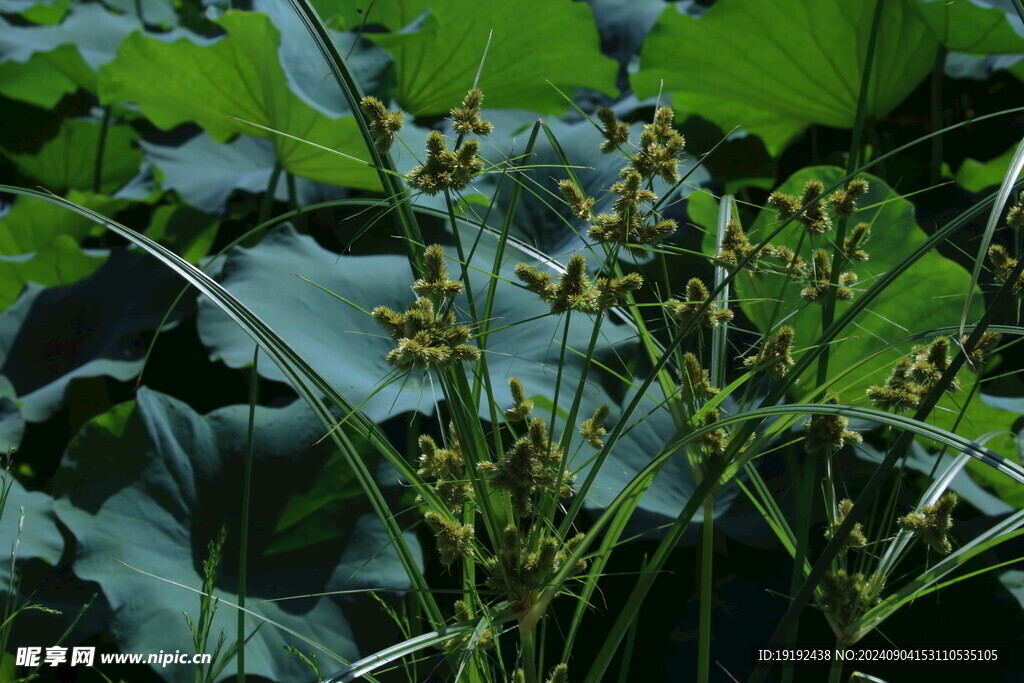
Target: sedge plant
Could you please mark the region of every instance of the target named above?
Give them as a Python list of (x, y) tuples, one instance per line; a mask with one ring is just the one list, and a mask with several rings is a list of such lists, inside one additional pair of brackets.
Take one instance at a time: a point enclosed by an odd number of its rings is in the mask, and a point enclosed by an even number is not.
[[(410, 262), (407, 306), (366, 310), (390, 342), (384, 353), (395, 383), (410, 375), (426, 377), (440, 399), (430, 423), (419, 427), (412, 459), (272, 330), (208, 274), (147, 237), (80, 206), (41, 192), (3, 188), (64, 206), (141, 246), (227, 313), (277, 366), (320, 419), (382, 523), (411, 584), (399, 616), (404, 640), (323, 678), (341, 682), (391, 669), (415, 681), (422, 658), (454, 681), (606, 681), (623, 646), (628, 664), (639, 617), (662, 580), (662, 570), (687, 527), (701, 515), (699, 641), (694, 680), (709, 681), (715, 652), (712, 581), (716, 496), (733, 485), (746, 495), (795, 563), (789, 607), (777, 625), (774, 643), (791, 642), (801, 611), (810, 605), (824, 616), (840, 648), (855, 644), (915, 599), (964, 578), (967, 562), (1023, 533), (1024, 515), (1015, 513), (974, 538), (958, 538), (954, 522), (958, 498), (947, 489), (969, 460), (1024, 486), (1024, 468), (931, 419), (944, 395), (966, 395), (961, 411), (975, 398), (988, 361), (1013, 342), (1020, 329), (1015, 303), (1024, 292), (1019, 238), (990, 243), (998, 228), (1020, 233), (1024, 204), (1014, 181), (1024, 159), (1015, 160), (1001, 190), (938, 229), (881, 277), (863, 278), (863, 264), (871, 259), (871, 233), (886, 228), (861, 219), (874, 181), (857, 161), (860, 119), (849, 166), (837, 184), (811, 178), (798, 193), (772, 192), (765, 206), (743, 206), (727, 197), (720, 203), (713, 250), (703, 256), (683, 251), (671, 239), (680, 227), (665, 213), (694, 167), (680, 164), (686, 144), (670, 107), (658, 106), (635, 141), (627, 124), (603, 107), (594, 114), (594, 146), (619, 160), (619, 177), (598, 196), (587, 195), (575, 169), (543, 122), (534, 125), (522, 156), (489, 159), (483, 92), (473, 83), (450, 111), (451, 135), (431, 130), (418, 164), (400, 173), (389, 151), (401, 141), (403, 115), (364, 93), (309, 1), (291, 0), (350, 103)], [(841, 368), (829, 362), (829, 347), (917, 262), (986, 211), (992, 218), (972, 282), (991, 285), (981, 317), (939, 329), (914, 330), (885, 347), (895, 358), (889, 373), (858, 396), (842, 392), (852, 376), (869, 371), (874, 356)], [(629, 523), (649, 487), (672, 458), (685, 458), (696, 485), (633, 580), (628, 600), (609, 624), (600, 650), (582, 656), (574, 650), (582, 622), (591, 614), (611, 557), (628, 539)], [(494, 319), (495, 299), (513, 285), (533, 295), (538, 316), (556, 318), (562, 335), (552, 340), (550, 383), (533, 387), (513, 375), (497, 383), (491, 369), (490, 337), (524, 322)], [(420, 530), (456, 595), (433, 587), (354, 441), (358, 437), (391, 464), (414, 494)], [(603, 508), (588, 507), (600, 474), (624, 438), (654, 412), (667, 413), (675, 430)], [(511, 238), (512, 218), (525, 191), (556, 207), (585, 245), (560, 262)], [(937, 462), (932, 484), (907, 506), (900, 469), (912, 442), (918, 438), (958, 455)], [(809, 466), (799, 479), (796, 528), (756, 466), (783, 451)], [(494, 226), (459, 199), (487, 172), (511, 185), (502, 225)], [(628, 325), (646, 370), (634, 377), (602, 360), (604, 333), (613, 325)], [(881, 462), (866, 485), (847, 491), (840, 458), (868, 438), (881, 445)], [(766, 322), (753, 331), (736, 312), (740, 282), (774, 287)], [(560, 152), (565, 177), (552, 192), (536, 175), (529, 159), (542, 131)], [(584, 410), (587, 388), (610, 378), (628, 387), (623, 403)], [(197, 652), (206, 648), (218, 545), (213, 545), (196, 636)], [(820, 325), (810, 345), (798, 343), (797, 313), (820, 308)], [(427, 242), (418, 222), (424, 215), (447, 222), (446, 246)], [(772, 212), (770, 226), (756, 233), (743, 226), (752, 211)], [(570, 323), (589, 329), (586, 347), (569, 346)], [(441, 199), (444, 209), (417, 207), (419, 195)], [(333, 669), (323, 657), (302, 655), (319, 672)], [(497, 244), (490, 262), (479, 256), (483, 238)], [(241, 619), (235, 647), (242, 662), (246, 637)], [(567, 618), (556, 622), (554, 602), (569, 605)], [(814, 507), (825, 513), (824, 529), (811, 524)], [(220, 640), (221, 668), (235, 653)], [(580, 373), (569, 373), (569, 357), (583, 358)], [(659, 264), (662, 276), (640, 268), (647, 261)], [(633, 680), (627, 663), (619, 680)]]

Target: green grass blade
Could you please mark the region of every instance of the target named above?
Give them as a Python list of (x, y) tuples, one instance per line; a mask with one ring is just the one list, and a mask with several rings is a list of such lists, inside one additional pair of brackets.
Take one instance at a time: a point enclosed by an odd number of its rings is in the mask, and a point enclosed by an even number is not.
[(971, 283), (967, 291), (961, 321), (959, 337), (963, 335), (973, 296), (986, 260), (992, 238), (1000, 222), (1005, 207), (1017, 178), (1024, 169), (1024, 139), (1022, 139), (1012, 159), (1010, 165), (996, 196), (993, 207), (989, 215), (972, 271)]
[(415, 216), (408, 201), (409, 191), (401, 180), (389, 153), (380, 152), (375, 143), (369, 124), (360, 107), (360, 103), (364, 96), (362, 89), (310, 0), (289, 0), (312, 37), (344, 95), (361, 132), (373, 165), (377, 171), (385, 194), (395, 211), (406, 242), (406, 249), (415, 274), (419, 276), (422, 270), (422, 254), (413, 246), (424, 242)]
[[(276, 363), (302, 398), (306, 401), (329, 430), (335, 424), (334, 416), (320, 397), (326, 395), (343, 410), (350, 414), (354, 412), (348, 402), (271, 329), (214, 280), (161, 245), (138, 233), (97, 213), (51, 194), (20, 188), (0, 185), (0, 191), (37, 198), (71, 210), (116, 233), (144, 249), (198, 289), (238, 324)], [(343, 430), (331, 430), (331, 436), (353, 470), (377, 515), (382, 520), (395, 547), (405, 570), (415, 588), (427, 589), (426, 581), (374, 478)], [(425, 484), (401, 454), (396, 452), (376, 426), (357, 414), (351, 422), (401, 474), (404, 480), (439, 514), (450, 515), (432, 488)], [(431, 622), (441, 625), (444, 619), (432, 596), (424, 590), (417, 593)]]

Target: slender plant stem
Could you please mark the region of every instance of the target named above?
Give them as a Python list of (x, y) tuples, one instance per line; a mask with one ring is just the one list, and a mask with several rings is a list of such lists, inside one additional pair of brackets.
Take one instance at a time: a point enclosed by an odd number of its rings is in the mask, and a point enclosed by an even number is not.
[(279, 161), (276, 161), (269, 179), (267, 188), (261, 202), (258, 217), (258, 222), (262, 224), (269, 220), (274, 201), (274, 197), (276, 190), (282, 171), (282, 167)]
[[(843, 661), (839, 656), (834, 656), (831, 661), (828, 683), (840, 683), (842, 675), (843, 665)], [(843, 646), (837, 641), (836, 652)]]
[[(881, 26), (882, 11), (886, 0), (876, 0), (861, 82), (861, 86), (845, 174), (852, 175), (859, 166), (859, 159), (861, 140), (865, 126), (869, 88), (878, 34)], [(843, 248), (848, 219), (842, 218), (837, 226), (836, 243), (831, 265), (830, 284), (822, 305), (822, 330), (828, 329), (834, 318), (837, 286), (841, 268), (846, 257)], [(830, 350), (827, 345), (819, 358), (818, 371), (818, 385), (824, 385), (827, 378)]]
[[(939, 130), (942, 126), (942, 89), (944, 77), (944, 69), (947, 53), (946, 47), (940, 45), (936, 53), (936, 57), (931, 76), (930, 99), (930, 107), (931, 131)], [(938, 184), (941, 180), (941, 175), (943, 156), (943, 136), (937, 136), (931, 139), (930, 180), (933, 185)]]
[[(866, 510), (879, 492), (887, 476), (904, 457), (915, 437), (914, 432), (902, 431), (859, 495), (851, 510), (824, 549), (781, 620), (767, 647), (775, 647), (781, 645), (783, 638), (797, 621), (800, 613), (808, 603), (816, 587), (829, 569), (834, 558), (838, 555), (855, 524), (861, 521)], [(951, 361), (939, 380), (921, 402), (912, 418), (923, 423), (937, 404), (943, 393), (966, 362), (966, 356), (961, 350)], [(1006, 279), (1006, 283), (997, 290), (988, 308), (962, 348), (974, 348), (989, 325), (989, 321), (1004, 299), (1009, 296), (1010, 289), (1024, 269), (1023, 259), (1013, 269)], [(767, 674), (768, 667), (755, 669), (750, 681), (754, 683), (762, 681)]]
[(239, 555), (237, 633), (237, 679), (244, 683), (245, 679), (245, 612), (247, 585), (247, 565), (252, 466), (253, 467), (255, 411), (258, 400), (259, 380), (258, 368), (259, 346), (256, 344), (250, 374), (249, 399), (249, 411), (246, 456), (243, 471), (241, 513), (239, 536)]
[(536, 658), (535, 627), (533, 626), (526, 628), (520, 627), (521, 648), (521, 663), (525, 677), (526, 683), (538, 683), (538, 675), (536, 665)]
[(714, 527), (714, 495), (709, 495), (704, 499), (703, 514), (700, 579), (700, 596), (698, 638), (698, 683), (708, 683), (710, 674), (710, 655), (712, 636), (711, 626), (713, 573)]
[(96, 154), (94, 162), (93, 187), (93, 192), (99, 195), (102, 191), (102, 181), (105, 150), (111, 118), (111, 107), (105, 106), (103, 111)]

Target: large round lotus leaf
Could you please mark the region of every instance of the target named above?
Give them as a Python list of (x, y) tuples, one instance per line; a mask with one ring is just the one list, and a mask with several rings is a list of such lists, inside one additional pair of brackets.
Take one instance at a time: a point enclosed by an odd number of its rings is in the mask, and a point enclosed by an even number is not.
[[(887, 345), (906, 337), (909, 330), (926, 330), (959, 325), (971, 276), (960, 266), (933, 249), (910, 267), (868, 306), (867, 310), (839, 334), (830, 351), (830, 375), (841, 377), (833, 386), (843, 402), (869, 406), (866, 389), (885, 380), (894, 364), (910, 351), (911, 343), (883, 351)], [(863, 247), (870, 259), (849, 268), (860, 278), (854, 290), (864, 292), (928, 238), (915, 222), (913, 205), (878, 178), (865, 174), (871, 189), (857, 202), (862, 208), (852, 218), (849, 226), (862, 222), (870, 224), (870, 235)], [(804, 284), (786, 284), (781, 267), (754, 273), (745, 272), (735, 279), (735, 296), (742, 311), (764, 333), (784, 319), (797, 330), (795, 347), (800, 350), (811, 348), (821, 331), (821, 310), (818, 304), (809, 305), (799, 296)], [(1017, 414), (985, 405), (978, 394), (971, 399), (962, 421), (957, 418), (966, 393), (944, 396), (928, 421), (974, 439), (991, 431), (1004, 432), (986, 444), (1007, 457), (1015, 457), (1016, 448), (1009, 430)], [(812, 263), (812, 249), (825, 248), (831, 252), (835, 231), (823, 237), (801, 238), (802, 225), (795, 221), (772, 243), (797, 250), (807, 263)], [(967, 467), (977, 478), (996, 487), (1005, 501), (1018, 506), (1024, 505), (1024, 494), (1018, 484), (974, 460)], [(844, 178), (843, 170), (833, 167), (809, 167), (794, 174), (779, 187), (780, 192), (799, 195), (808, 179), (818, 178), (829, 188)], [(716, 225), (717, 204), (706, 195), (693, 195), (688, 210), (696, 223), (709, 227)], [(748, 229), (752, 239), (762, 240), (777, 224), (777, 213), (769, 208), (762, 210)], [(979, 319), (983, 309), (982, 297), (976, 293), (967, 322)], [(703, 247), (706, 254), (715, 252), (714, 231), (707, 230)], [(814, 367), (802, 378), (802, 386), (814, 387)], [(973, 381), (969, 372), (963, 369), (959, 382), (967, 387)], [(842, 315), (851, 304), (837, 301), (836, 316)]]
[[(135, 102), (154, 125), (164, 130), (189, 122), (202, 126), (210, 136), (222, 143), (239, 133), (270, 139), (283, 169), (298, 176), (345, 186), (372, 189), (380, 186), (375, 173), (363, 163), (344, 159), (328, 150), (336, 150), (359, 156), (362, 143), (354, 117), (329, 118), (293, 94), (278, 56), (280, 33), (264, 13), (229, 11), (216, 20), (228, 34), (214, 42), (197, 43), (184, 37), (171, 43), (136, 31), (124, 40), (117, 57), (100, 71), (100, 100), (106, 104)], [(323, 146), (319, 148), (266, 131), (266, 127)], [(150, 76), (155, 72), (162, 74), (158, 80)], [(264, 127), (259, 129), (243, 121)]]
[[(98, 583), (115, 616), (108, 629), (125, 652), (194, 651), (182, 611), (198, 619), (198, 595), (129, 568), (123, 564), (193, 588), (200, 588), (207, 544), (225, 525), (228, 535), (214, 593), (222, 601), (213, 624), (213, 641), (222, 630), (234, 642), (236, 613), (229, 605), (236, 602), (241, 485), (249, 406), (232, 406), (201, 416), (179, 400), (142, 388), (134, 402), (119, 405), (86, 424), (70, 444), (54, 481), (57, 515), (79, 543), (74, 568), (78, 577)], [(273, 546), (280, 540), (283, 511), (305, 508), (324, 468), (325, 448), (310, 448), (324, 430), (305, 404), (296, 403), (284, 408), (257, 408), (255, 422), (250, 544), (247, 576), (249, 608), (348, 659), (358, 655), (343, 598), (320, 596), (273, 602), (260, 601), (379, 585), (398, 590), (409, 585), (378, 521), (350, 501), (349, 515), (340, 522), (337, 538), (278, 551)], [(304, 680), (310, 675), (304, 664), (283, 649), (285, 643), (309, 652), (311, 646), (267, 623), (250, 640), (246, 650), (247, 672), (278, 681)], [(174, 681), (192, 680), (192, 669), (167, 667), (160, 674)], [(250, 631), (263, 622), (247, 615), (246, 628)], [(340, 480), (337, 489), (339, 501), (349, 492)], [(332, 658), (320, 652), (325, 666)]]
[[(170, 271), (155, 266), (150, 256), (134, 251), (114, 253), (98, 271), (82, 281), (61, 287), (46, 288), (30, 283), (18, 301), (0, 315), (0, 374), (6, 375), (15, 389), (24, 419), (30, 422), (42, 422), (60, 409), (69, 382), (76, 377), (109, 376), (122, 381), (132, 378), (140, 369), (146, 350), (146, 331), (156, 328), (182, 286)], [(179, 307), (169, 323), (176, 324), (189, 310)]]
[[(360, 405), (369, 418), (380, 421), (413, 409), (429, 413), (442, 398), (438, 381), (416, 371), (400, 378), (366, 400), (393, 372), (384, 359), (395, 343), (368, 315), (300, 279), (296, 274), (332, 291), (367, 311), (380, 304), (402, 311), (412, 300), (410, 269), (404, 256), (338, 256), (286, 226), (268, 235), (257, 247), (232, 251), (223, 268), (223, 284), (288, 343), (354, 405)], [(549, 315), (493, 334), (488, 345), (489, 368), (502, 409), (512, 404), (506, 389), (507, 378), (517, 376), (539, 407), (534, 415), (549, 419), (563, 319)], [(599, 475), (587, 501), (594, 509), (605, 506), (675, 432), (672, 419), (651, 397), (643, 400), (636, 416), (648, 416), (622, 440)], [(233, 367), (246, 367), (252, 360), (252, 342), (223, 312), (201, 299), (199, 319), (200, 334), (212, 355)], [(680, 453), (665, 469), (641, 502), (641, 510), (659, 523), (675, 517), (695, 487), (684, 453)], [(502, 281), (495, 301), (495, 327), (544, 315), (548, 307), (526, 290)], [(613, 406), (613, 420), (619, 408), (600, 382), (601, 371), (591, 371), (578, 422), (586, 418), (603, 402)], [(568, 352), (566, 357), (556, 434), (561, 431), (581, 365), (579, 354)], [(614, 352), (631, 355), (634, 351), (627, 329), (606, 322), (598, 355)], [(592, 318), (578, 314), (571, 317), (569, 346), (583, 353), (591, 335)], [(568, 464), (585, 472), (592, 450), (575, 439)], [(487, 268), (493, 247), (488, 236), (481, 243), (475, 265)], [(270, 363), (259, 363), (259, 372), (268, 379), (285, 380), (279, 369)], [(475, 292), (482, 292), (488, 277), (476, 272), (471, 278)], [(457, 309), (467, 321), (465, 295), (457, 299)], [(457, 263), (449, 262), (450, 273), (458, 274)], [(484, 405), (480, 417), (490, 417)], [(502, 276), (513, 278), (507, 267)]]
[[(224, 286), (278, 334), (353, 405), (359, 405), (371, 419), (380, 420), (412, 410), (433, 412), (435, 402), (442, 399), (439, 383), (422, 372), (412, 372), (366, 399), (395, 373), (384, 359), (395, 342), (366, 312), (381, 304), (403, 312), (415, 299), (408, 260), (394, 255), (340, 256), (319, 246), (312, 238), (299, 235), (290, 227), (281, 227), (251, 249), (236, 248), (228, 257), (221, 274)], [(561, 338), (562, 319), (544, 313), (549, 309), (535, 295), (508, 282), (499, 282), (491, 326), (497, 329), (525, 319), (530, 321), (493, 333), (488, 340), (488, 364), (500, 401), (506, 398), (508, 377), (519, 377), (530, 392), (552, 395)], [(199, 334), (213, 356), (233, 367), (245, 367), (251, 362), (252, 342), (225, 314), (204, 299), (200, 301)], [(584, 352), (590, 339), (593, 318), (575, 314), (570, 321), (569, 348)], [(606, 325), (599, 347), (606, 353), (627, 336), (619, 327)], [(483, 238), (473, 265), (489, 271), (493, 252), (493, 239)], [(565, 377), (578, 379), (582, 363), (579, 354), (567, 351)], [(285, 381), (277, 366), (263, 362), (258, 369), (268, 379)], [(474, 292), (484, 292), (490, 277), (475, 271), (470, 278)], [(468, 303), (464, 294), (455, 301), (459, 320), (469, 322)], [(501, 274), (507, 280), (516, 280), (511, 271), (517, 253), (505, 253), (509, 264)], [(300, 278), (317, 283), (363, 309), (358, 310)], [(449, 260), (449, 272), (457, 278), (460, 266)], [(481, 407), (481, 417), (490, 415), (485, 405)], [(589, 393), (601, 395), (595, 384)], [(474, 239), (467, 231), (462, 239)]]
[(615, 92), (616, 62), (601, 54), (599, 38), (589, 6), (564, 0), (519, 0), (513, 3), (489, 3), (484, 14), (475, 0), (392, 0), (376, 3), (366, 16), (360, 4), (327, 0), (315, 3), (323, 17), (354, 32), (364, 21), (386, 27), (391, 32), (369, 34), (370, 38), (394, 57), (396, 82), (393, 96), (405, 110), (419, 114), (440, 114), (457, 105), (473, 85), (483, 60), (478, 82), (491, 108), (525, 108), (544, 113), (562, 113), (569, 104), (551, 85), (571, 94), (577, 88), (588, 88), (610, 94)]
[[(855, 120), (875, 3), (840, 0), (730, 0), (715, 4), (699, 17), (682, 15), (674, 6), (666, 6), (644, 43), (640, 70), (630, 78), (638, 97), (649, 97), (664, 91), (673, 93), (673, 103), (681, 114), (702, 116), (728, 131), (738, 126), (762, 138), (769, 152), (776, 155), (809, 124), (851, 129)], [(885, 115), (911, 93), (932, 69), (939, 42), (908, 2), (886, 2), (866, 102), (866, 115), (875, 118)], [(743, 49), (722, 49), (741, 41)]]
[(11, 553), (17, 543), (17, 559), (19, 563), (29, 559), (38, 558), (54, 566), (60, 559), (65, 545), (57, 526), (53, 500), (43, 492), (28, 491), (16, 480), (10, 472), (5, 472), (0, 479), (11, 486), (0, 519), (0, 551), (5, 559), (0, 564), (0, 588), (6, 596), (11, 580)]

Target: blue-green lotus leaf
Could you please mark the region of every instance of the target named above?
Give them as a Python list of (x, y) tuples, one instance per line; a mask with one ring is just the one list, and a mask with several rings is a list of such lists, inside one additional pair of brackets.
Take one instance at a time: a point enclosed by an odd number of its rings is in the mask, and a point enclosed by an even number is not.
[[(42, 422), (59, 410), (70, 380), (79, 377), (108, 376), (123, 381), (135, 376), (140, 369), (148, 344), (147, 333), (156, 328), (181, 288), (180, 282), (170, 272), (155, 266), (150, 257), (136, 251), (116, 252), (91, 276), (73, 284), (49, 288), (30, 283), (17, 301), (0, 315), (0, 374), (6, 375), (14, 387), (25, 421)], [(179, 306), (169, 322), (173, 326), (190, 312), (188, 306)]]
[[(589, 224), (573, 217), (562, 201), (557, 186), (557, 181), (569, 177), (568, 171), (559, 167), (564, 163), (545, 134), (541, 131), (529, 163), (538, 167), (528, 172), (531, 180), (521, 194), (513, 223), (513, 236), (551, 254), (560, 254), (582, 246)], [(617, 179), (627, 160), (620, 154), (604, 154), (599, 149), (603, 140), (598, 129), (588, 121), (568, 123), (555, 119), (546, 122), (578, 179), (584, 192), (598, 199), (594, 207), (594, 213), (610, 211), (614, 198), (606, 191)], [(495, 126), (495, 132), (489, 136), (482, 153), (491, 162), (504, 161), (522, 154), (531, 130), (521, 130), (523, 121), (530, 121), (529, 113), (492, 111), (484, 114)], [(681, 175), (693, 171), (672, 197), (685, 197), (695, 188), (708, 182), (711, 175), (702, 167), (694, 169), (697, 160), (689, 154), (682, 154), (679, 168)], [(498, 207), (505, 208), (514, 186), (512, 182), (506, 179), (499, 194)], [(670, 189), (661, 178), (653, 179), (653, 189), (660, 198)], [(638, 141), (643, 128), (643, 122), (631, 124), (631, 140)], [(615, 106), (620, 117), (631, 113), (629, 106)], [(668, 215), (679, 220), (680, 215)]]
[[(160, 171), (162, 188), (175, 191), (188, 204), (203, 211), (214, 213), (221, 210), (233, 190), (240, 189), (255, 193), (266, 191), (275, 161), (274, 150), (271, 142), (242, 135), (230, 143), (219, 143), (205, 134), (200, 134), (177, 146), (164, 146), (143, 141), (141, 145), (147, 159)], [(274, 194), (275, 199), (287, 200), (287, 186), (280, 181)]]
[[(430, 413), (441, 398), (439, 384), (417, 371), (381, 389), (374, 397), (365, 400), (395, 373), (384, 359), (394, 344), (389, 335), (366, 313), (379, 304), (404, 311), (415, 298), (410, 288), (413, 280), (406, 258), (394, 255), (340, 256), (319, 246), (311, 237), (301, 236), (288, 226), (271, 232), (259, 245), (250, 249), (237, 248), (229, 255), (222, 272), (223, 284), (288, 343), (354, 405), (363, 404), (362, 411), (376, 421), (412, 410)], [(505, 397), (508, 378), (518, 376), (530, 392), (552, 394), (562, 323), (551, 315), (491, 334), (488, 344), (489, 369), (500, 398)], [(251, 342), (232, 320), (204, 300), (200, 301), (199, 332), (212, 357), (232, 367), (246, 367), (251, 361)], [(492, 326), (497, 327), (543, 315), (548, 307), (524, 289), (502, 281), (498, 287)], [(587, 348), (593, 320), (580, 314), (571, 318), (569, 346), (581, 352)], [(494, 239), (485, 236), (474, 260), (475, 267), (490, 271)], [(600, 347), (606, 350), (624, 339), (626, 334), (610, 324)], [(566, 376), (579, 377), (581, 363), (578, 354), (567, 352)], [(259, 365), (260, 374), (269, 379), (285, 380), (278, 367), (267, 363)], [(475, 292), (484, 292), (490, 278), (477, 272), (470, 278)], [(510, 269), (523, 258), (506, 252), (507, 265), (501, 276), (515, 281)], [(359, 311), (296, 276), (308, 279), (364, 309)], [(468, 320), (465, 294), (455, 302), (463, 320)], [(469, 243), (475, 235), (466, 229), (462, 238)], [(448, 269), (457, 274), (458, 266), (451, 260)], [(448, 250), (450, 258), (456, 254), (454, 247)], [(483, 405), (481, 416), (490, 415)]]
[(57, 526), (53, 499), (45, 493), (26, 490), (9, 472), (5, 472), (0, 479), (12, 478), (8, 498), (0, 516), (0, 549), (5, 559), (0, 564), (0, 589), (6, 594), (11, 578), (11, 555), (13, 544), (17, 541), (17, 558), (19, 565), (27, 559), (39, 559), (51, 565), (58, 564), (64, 549), (64, 540)]
[[(182, 611), (198, 618), (198, 595), (129, 568), (125, 564), (186, 586), (200, 589), (207, 544), (224, 525), (229, 533), (214, 593), (222, 600), (213, 625), (213, 639), (222, 630), (234, 642), (236, 613), (229, 605), (237, 602), (237, 547), (241, 477), (247, 437), (249, 406), (229, 406), (201, 416), (181, 401), (143, 387), (134, 402), (121, 404), (86, 424), (71, 442), (54, 481), (57, 514), (78, 542), (74, 570), (79, 577), (98, 583), (114, 615), (108, 630), (124, 652), (194, 651)], [(380, 585), (399, 590), (409, 585), (376, 517), (352, 514), (340, 539), (311, 548), (267, 555), (265, 551), (278, 516), (288, 500), (308, 489), (319, 475), (325, 447), (311, 448), (325, 430), (303, 402), (280, 408), (257, 407), (255, 420), (251, 526), (247, 599), (250, 608), (348, 659), (358, 656), (343, 597), (314, 597), (268, 602), (281, 598)], [(310, 675), (304, 664), (282, 649), (285, 643), (309, 652), (311, 646), (267, 623), (250, 640), (246, 650), (247, 673), (278, 681), (303, 680)], [(192, 669), (168, 667), (159, 673), (172, 681), (192, 680)], [(248, 614), (245, 627), (251, 630), (262, 622)], [(231, 664), (220, 679), (235, 673)], [(324, 665), (332, 658), (320, 652)]]
[[(76, 3), (59, 24), (46, 26), (17, 26), (0, 19), (0, 94), (50, 109), (64, 96), (82, 88), (94, 93), (97, 88), (97, 70), (115, 57), (118, 47), (127, 35), (142, 26), (138, 18), (130, 13), (107, 12), (102, 3)], [(191, 33), (179, 27), (160, 35), (166, 40)]]
[[(300, 235), (288, 226), (273, 231), (256, 248), (233, 250), (222, 271), (223, 285), (271, 327), (353, 404), (360, 404), (393, 373), (384, 358), (395, 344), (369, 316), (295, 276), (303, 276), (368, 311), (379, 304), (403, 311), (413, 299), (409, 265), (402, 255), (340, 256), (319, 246), (312, 238)], [(549, 315), (493, 334), (488, 345), (489, 367), (501, 407), (508, 407), (507, 379), (515, 375), (539, 405), (553, 396), (562, 320)], [(587, 502), (593, 509), (605, 506), (675, 432), (669, 413), (657, 408), (653, 395), (641, 403), (637, 416), (655, 412), (624, 437), (601, 472)], [(361, 406), (365, 414), (378, 422), (411, 410), (430, 413), (442, 398), (438, 382), (416, 371), (385, 387)], [(637, 523), (646, 531), (676, 516), (695, 487), (685, 456), (681, 453), (668, 464), (640, 504), (643, 515)], [(199, 331), (212, 356), (233, 367), (246, 367), (252, 360), (252, 342), (229, 318), (204, 300), (200, 302)], [(535, 295), (502, 281), (495, 300), (495, 327), (543, 315), (548, 308)], [(597, 355), (601, 357), (612, 351), (628, 356), (636, 352), (628, 329), (607, 322)], [(591, 373), (578, 421), (585, 419), (603, 402), (621, 410), (599, 383), (600, 371), (595, 368)], [(581, 371), (579, 353), (567, 353), (559, 411), (567, 411), (575, 381)], [(581, 353), (585, 350), (592, 330), (592, 319), (578, 314), (571, 317), (569, 346)], [(568, 460), (573, 469), (583, 467), (594, 452), (576, 436)], [(484, 237), (473, 265), (486, 269), (493, 254), (493, 237)], [(285, 380), (276, 366), (260, 362), (259, 371), (267, 379)], [(478, 273), (471, 278), (475, 292), (482, 292), (488, 278)], [(505, 255), (509, 264), (530, 260), (514, 252)], [(456, 300), (457, 310), (465, 316), (467, 305), (464, 295)], [(534, 413), (548, 420), (550, 407)], [(449, 270), (457, 275), (459, 266), (450, 261)], [(474, 237), (467, 229), (462, 235), (467, 242)], [(486, 406), (481, 406), (481, 417), (490, 417)], [(502, 276), (512, 279), (508, 266)], [(562, 430), (564, 414), (555, 427)]]

